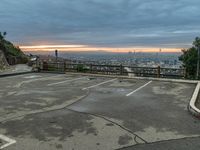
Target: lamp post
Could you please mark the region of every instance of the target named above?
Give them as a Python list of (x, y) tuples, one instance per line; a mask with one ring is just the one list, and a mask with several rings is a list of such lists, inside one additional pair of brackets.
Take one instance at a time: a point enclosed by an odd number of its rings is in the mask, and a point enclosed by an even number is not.
[(55, 50), (55, 53), (56, 61), (57, 63), (58, 55), (58, 50)]
[(200, 61), (200, 46), (197, 47), (198, 52), (198, 56), (197, 65), (197, 70), (196, 79), (200, 78), (199, 77), (199, 73)]

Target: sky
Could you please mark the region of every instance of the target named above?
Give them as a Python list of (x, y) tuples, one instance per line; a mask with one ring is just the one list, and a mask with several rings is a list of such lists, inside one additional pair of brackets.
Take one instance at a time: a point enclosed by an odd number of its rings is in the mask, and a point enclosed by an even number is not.
[(25, 50), (51, 50), (56, 48), (60, 50), (97, 50), (122, 51), (138, 50), (157, 51), (160, 49), (168, 51), (176, 51), (181, 49), (190, 47), (192, 42), (196, 36), (200, 36), (200, 0), (1, 0), (0, 5), (0, 31), (8, 31), (7, 39), (10, 40)]

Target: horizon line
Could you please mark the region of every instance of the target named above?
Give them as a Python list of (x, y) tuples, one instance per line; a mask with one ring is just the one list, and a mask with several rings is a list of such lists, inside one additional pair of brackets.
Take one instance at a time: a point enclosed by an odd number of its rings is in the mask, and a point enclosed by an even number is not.
[(174, 48), (156, 47), (93, 47), (86, 45), (37, 45), (33, 46), (20, 46), (18, 47), (24, 51), (52, 51), (56, 50), (70, 52), (81, 52), (88, 51), (86, 52), (93, 51), (97, 51), (114, 52), (118, 53), (129, 52), (181, 52), (182, 49), (185, 49), (183, 48)]

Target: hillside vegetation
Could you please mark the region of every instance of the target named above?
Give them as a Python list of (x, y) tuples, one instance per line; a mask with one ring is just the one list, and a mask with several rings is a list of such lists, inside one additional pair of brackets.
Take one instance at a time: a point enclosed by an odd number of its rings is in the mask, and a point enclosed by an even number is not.
[[(26, 55), (22, 52), (20, 48), (15, 46), (15, 45), (5, 39), (5, 37), (6, 33), (4, 31), (3, 35), (0, 31), (0, 50), (2, 54), (1, 55), (0, 60), (1, 58), (0, 62), (4, 62), (6, 60), (1, 60), (3, 59), (3, 55), (4, 55), (6, 59), (8, 64), (13, 65), (22, 63), (26, 63), (28, 59)], [(3, 65), (2, 63), (1, 65)], [(6, 62), (5, 63), (6, 65)]]

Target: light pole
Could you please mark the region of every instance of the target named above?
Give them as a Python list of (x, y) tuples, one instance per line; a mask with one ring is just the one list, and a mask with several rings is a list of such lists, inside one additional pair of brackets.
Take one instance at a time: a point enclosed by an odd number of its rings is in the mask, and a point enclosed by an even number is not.
[(56, 61), (57, 63), (58, 55), (58, 50), (55, 50), (55, 53)]
[(199, 77), (199, 73), (200, 61), (200, 46), (197, 47), (198, 52), (198, 56), (197, 65), (197, 70), (196, 79), (200, 78)]

